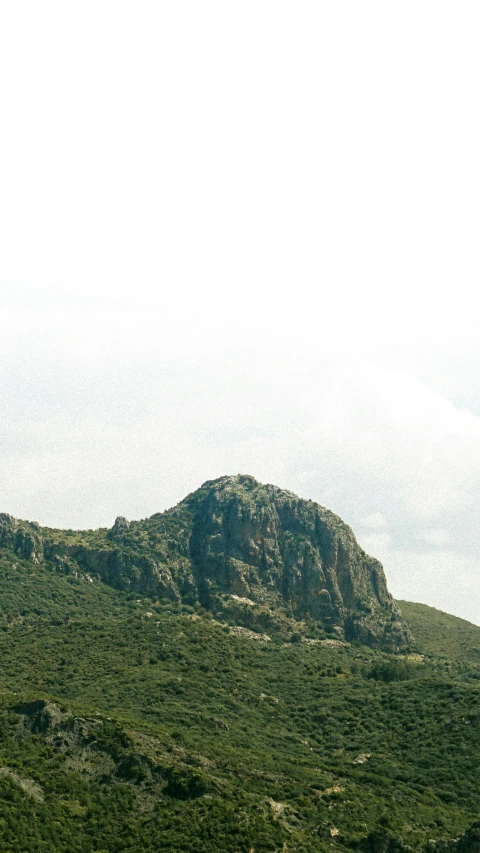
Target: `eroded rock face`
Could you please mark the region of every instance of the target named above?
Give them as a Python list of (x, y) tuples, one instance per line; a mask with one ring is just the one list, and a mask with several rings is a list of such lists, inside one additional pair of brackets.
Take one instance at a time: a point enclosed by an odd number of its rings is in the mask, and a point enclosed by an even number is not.
[(116, 587), (152, 597), (202, 604), (216, 613), (231, 614), (232, 609), (241, 608), (244, 625), (274, 629), (282, 620), (313, 621), (340, 638), (394, 650), (408, 646), (412, 638), (387, 588), (382, 565), (362, 551), (349, 527), (331, 511), (272, 485), (261, 485), (253, 477), (241, 475), (207, 482), (173, 509), (136, 523), (118, 517), (110, 531), (49, 531), (0, 515), (0, 543), (28, 560), (49, 562), (55, 570), (78, 574)]
[(357, 543), (351, 529), (329, 510), (270, 485), (264, 486), (247, 476), (222, 478), (206, 484), (185, 501), (193, 515), (190, 551), (193, 570), (202, 604), (215, 608), (219, 593), (238, 595), (277, 608), (288, 608), (296, 619), (316, 619), (328, 629), (349, 640), (356, 639), (367, 644), (405, 645), (410, 639), (405, 625), (388, 591), (382, 566), (378, 561), (366, 555)]
[(23, 728), (29, 731), (33, 734), (51, 735), (59, 727), (63, 725), (68, 725), (71, 719), (71, 715), (63, 712), (54, 704), (44, 700), (40, 699), (18, 705), (15, 710), (23, 719)]
[(34, 522), (30, 523), (26, 522), (19, 522), (8, 514), (0, 513), (0, 546), (10, 547), (20, 559), (30, 560), (34, 562), (41, 562), (43, 555), (43, 542), (40, 533), (39, 525)]
[(109, 539), (122, 541), (128, 530), (130, 526), (130, 522), (123, 516), (120, 516), (116, 518), (113, 526), (107, 535)]

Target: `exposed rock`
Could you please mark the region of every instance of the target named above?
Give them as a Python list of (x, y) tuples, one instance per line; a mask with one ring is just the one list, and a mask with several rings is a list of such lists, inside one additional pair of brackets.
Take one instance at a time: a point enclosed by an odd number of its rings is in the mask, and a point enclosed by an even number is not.
[(240, 603), (245, 604), (252, 606), (256, 605), (255, 604), (252, 600), (245, 597), (241, 597), (234, 594), (232, 594), (229, 598), (233, 600)]
[(249, 476), (221, 478), (205, 484), (184, 501), (192, 516), (190, 554), (200, 599), (205, 606), (215, 609), (217, 593), (225, 593), (267, 604), (272, 608), (288, 608), (296, 619), (315, 619), (343, 639), (357, 639), (369, 645), (404, 646), (411, 638), (399, 612), (389, 593), (381, 564), (364, 553), (357, 543), (351, 529), (330, 511), (271, 485), (263, 486)]
[(40, 528), (35, 522), (31, 523), (18, 521), (7, 514), (3, 513), (0, 516), (0, 546), (10, 547), (20, 559), (30, 560), (37, 563), (41, 561), (43, 557), (43, 541), (41, 536), (38, 532)]
[(279, 699), (275, 696), (263, 693), (261, 693), (260, 696), (260, 700), (262, 701), (266, 701), (272, 704), (277, 704), (279, 703)]
[(361, 765), (365, 763), (370, 759), (371, 755), (371, 753), (362, 753), (353, 760), (352, 763), (354, 765)]
[(254, 640), (258, 641), (269, 642), (271, 638), (265, 634), (260, 634), (248, 629), (241, 626), (230, 626), (229, 632), (232, 636), (236, 636)]
[(332, 794), (337, 794), (342, 793), (346, 790), (342, 785), (337, 784), (325, 789), (317, 791), (319, 796), (329, 796)]
[(287, 804), (273, 800), (272, 798), (267, 798), (265, 802), (269, 805), (273, 816), (275, 820), (278, 820), (283, 814), (286, 808)]
[(107, 534), (107, 538), (115, 540), (122, 539), (128, 531), (130, 527), (130, 522), (126, 518), (122, 516), (118, 516), (115, 521), (113, 526)]
[(59, 727), (68, 723), (72, 720), (71, 714), (62, 712), (55, 704), (42, 700), (37, 700), (20, 705), (15, 708), (16, 713), (23, 716), (23, 727), (27, 729), (34, 734), (51, 734)]
[(144, 781), (154, 763), (145, 756), (132, 753), (131, 749), (133, 745), (124, 731), (110, 722), (109, 718), (93, 717), (74, 717), (72, 713), (62, 711), (57, 705), (41, 699), (17, 705), (13, 710), (19, 715), (18, 737), (27, 737), (32, 734), (37, 735), (56, 752), (66, 756), (65, 770), (78, 773), (85, 777), (98, 777), (108, 775), (113, 775), (133, 781)]
[(152, 598), (198, 604), (231, 621), (264, 631), (286, 633), (313, 622), (341, 642), (354, 640), (395, 651), (407, 648), (412, 639), (398, 609), (388, 591), (382, 565), (359, 547), (350, 528), (329, 510), (272, 485), (261, 485), (253, 477), (240, 475), (207, 482), (173, 509), (141, 522), (130, 522), (119, 516), (110, 531), (65, 532), (47, 530), (0, 514), (0, 543), (28, 561), (45, 561), (55, 569), (86, 580), (99, 579), (114, 587)]
[(0, 777), (8, 777), (14, 782), (26, 793), (34, 799), (40, 802), (44, 801), (44, 792), (41, 786), (37, 784), (34, 780), (20, 777), (15, 771), (7, 767), (0, 767)]
[(325, 821), (318, 829), (318, 834), (324, 839), (330, 840), (334, 838), (338, 838), (340, 835), (340, 830), (336, 826), (331, 824)]
[(5, 546), (13, 546), (14, 534), (17, 528), (17, 523), (13, 517), (5, 513), (0, 513), (0, 545)]

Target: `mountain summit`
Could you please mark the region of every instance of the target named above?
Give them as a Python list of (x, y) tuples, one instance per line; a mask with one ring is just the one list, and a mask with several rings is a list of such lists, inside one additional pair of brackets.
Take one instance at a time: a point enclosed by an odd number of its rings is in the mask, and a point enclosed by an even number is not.
[(366, 555), (358, 544), (351, 529), (335, 514), (313, 502), (272, 485), (261, 485), (253, 477), (240, 475), (207, 482), (182, 503), (192, 514), (193, 521), (190, 539), (190, 555), (201, 601), (212, 610), (226, 605), (225, 596), (237, 596), (276, 611), (283, 611), (299, 620), (318, 622), (324, 629), (348, 640), (356, 639), (370, 645), (405, 645), (409, 640), (408, 631), (388, 590), (383, 569), (378, 561)]
[(388, 590), (382, 565), (360, 548), (351, 529), (331, 511), (270, 484), (265, 486), (246, 474), (207, 481), (175, 507), (143, 521), (129, 522), (120, 516), (110, 530), (86, 531), (56, 531), (0, 515), (0, 544), (9, 545), (23, 559), (49, 562), (54, 570), (103, 581), (112, 586), (143, 595), (202, 606), (218, 616), (245, 627), (264, 630), (324, 631), (338, 638), (394, 650), (410, 644), (410, 633)]

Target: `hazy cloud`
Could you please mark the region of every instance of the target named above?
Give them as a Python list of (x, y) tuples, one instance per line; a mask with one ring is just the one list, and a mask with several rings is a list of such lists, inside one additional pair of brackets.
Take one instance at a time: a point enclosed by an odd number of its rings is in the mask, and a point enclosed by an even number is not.
[(363, 519), (363, 523), (367, 528), (371, 528), (373, 529), (385, 527), (386, 523), (384, 516), (381, 513), (377, 512), (371, 514)]
[(78, 7), (50, 0), (41, 4), (7, 4), (0, 29), (0, 72), (5, 81), (2, 103), (0, 230), (0, 459), (1, 509), (54, 526), (110, 525), (117, 514), (140, 518), (173, 504), (205, 480), (227, 473), (247, 472), (330, 506), (354, 528), (366, 549), (383, 559), (391, 586), (399, 596), (441, 602), (444, 608), (477, 619), (472, 602), (480, 600), (478, 497), (480, 482), (480, 427), (478, 199), (480, 192), (480, 119), (475, 109), (480, 66), (477, 38), (479, 14), (475, 8), (349, 4), (348, 14), (334, 4), (207, 3), (122, 5), (87, 1)]
[(439, 528), (441, 529), (437, 529), (427, 530), (422, 534), (423, 539), (430, 545), (435, 546), (440, 548), (446, 546), (450, 543), (450, 536), (446, 530)]

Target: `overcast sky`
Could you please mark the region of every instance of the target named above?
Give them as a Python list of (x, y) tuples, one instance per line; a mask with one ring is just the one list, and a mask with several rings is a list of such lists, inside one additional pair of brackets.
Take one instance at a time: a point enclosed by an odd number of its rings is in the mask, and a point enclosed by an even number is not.
[(109, 527), (118, 514), (137, 519), (169, 507), (206, 480), (229, 473), (247, 473), (328, 505), (353, 527), (363, 547), (383, 561), (393, 595), (433, 605), (480, 624), (480, 433), (479, 248), (480, 219), (479, 6), (473, 2), (248, 2), (16, 2), (3, 5), (0, 22), (0, 510), (54, 527)]

